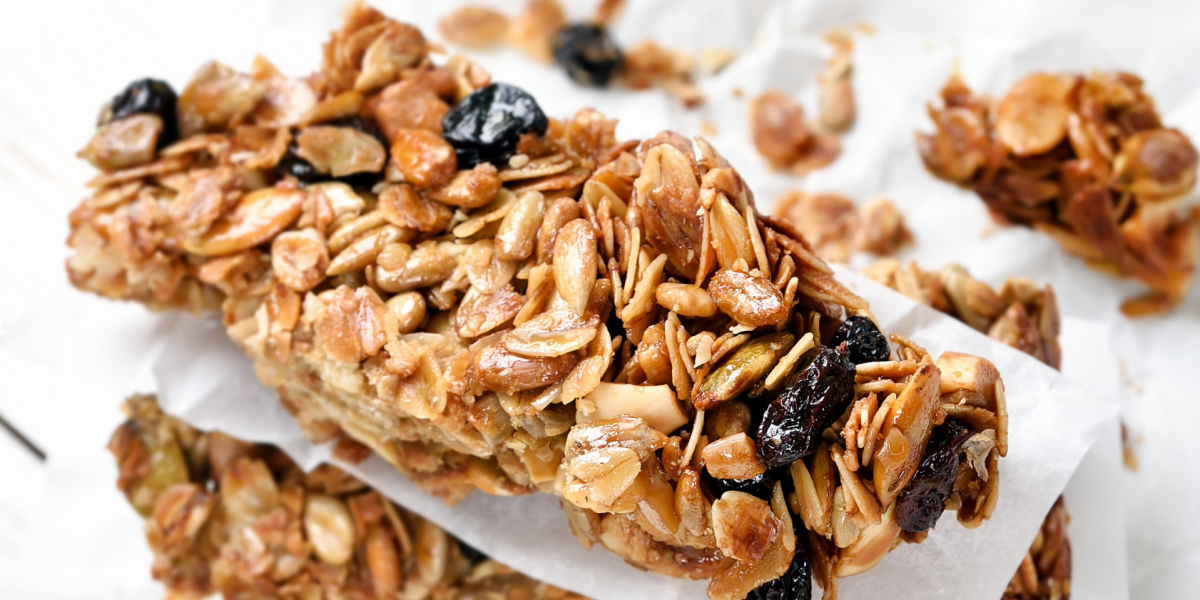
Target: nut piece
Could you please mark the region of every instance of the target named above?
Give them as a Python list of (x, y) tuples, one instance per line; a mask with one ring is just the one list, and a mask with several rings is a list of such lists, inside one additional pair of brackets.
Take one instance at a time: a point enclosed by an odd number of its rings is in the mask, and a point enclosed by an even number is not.
[(527, 357), (508, 351), (503, 344), (494, 344), (480, 351), (475, 356), (470, 369), (474, 379), (485, 389), (512, 394), (517, 392), (541, 388), (561, 380), (577, 363), (579, 359), (575, 354), (571, 353), (555, 357)]
[(157, 141), (163, 127), (162, 119), (156, 115), (148, 114), (138, 114), (109, 123), (99, 128), (87, 146), (79, 152), (80, 156), (97, 168), (104, 171), (112, 171), (129, 168), (150, 162), (154, 158)]
[(1076, 78), (1042, 73), (1035, 73), (1016, 83), (998, 105), (996, 116), (996, 132), (1000, 141), (1009, 147), (1018, 156), (1030, 156), (1048, 151), (1058, 144), (1066, 134), (1068, 117), (1071, 113), (1070, 96), (1076, 85)]
[(750, 106), (750, 120), (751, 136), (758, 151), (772, 167), (785, 168), (800, 159), (804, 150), (813, 139), (805, 123), (802, 109), (795, 101), (781, 92), (772, 90), (764, 93), (753, 100)]
[(308, 494), (305, 499), (303, 522), (306, 536), (319, 559), (326, 564), (337, 566), (343, 565), (350, 561), (354, 548), (355, 532), (353, 520), (345, 504), (336, 498), (322, 494)]
[(668, 310), (673, 311), (682, 316), (707, 318), (716, 314), (717, 306), (706, 290), (695, 285), (687, 284), (666, 282), (660, 284), (656, 289), (656, 298), (659, 304)]
[(780, 332), (760, 337), (745, 344), (739, 348), (707, 376), (701, 385), (697, 387), (693, 399), (693, 403), (699, 410), (709, 410), (737, 397), (752, 388), (756, 383), (767, 375), (780, 357), (784, 355), (795, 339), (790, 333)]
[(378, 208), (383, 217), (390, 223), (399, 227), (425, 232), (441, 232), (447, 227), (453, 214), (451, 210), (443, 204), (426, 198), (419, 194), (408, 183), (387, 187), (379, 197)]
[(509, 26), (509, 19), (502, 13), (490, 8), (480, 6), (466, 5), (439, 20), (438, 30), (447, 41), (474, 49), (481, 49), (499, 42), (504, 36)]
[(939, 389), (941, 376), (938, 368), (931, 364), (924, 364), (910, 379), (908, 385), (892, 405), (891, 411), (880, 432), (881, 443), (875, 452), (873, 468), (875, 488), (882, 507), (888, 508), (915, 473), (933, 426), (933, 414), (938, 407)]
[(424, 129), (408, 129), (399, 131), (395, 134), (391, 152), (392, 156), (407, 181), (419, 187), (429, 188), (436, 187), (451, 181), (457, 169), (457, 156), (453, 147), (438, 134)]
[(750, 327), (757, 327), (774, 325), (784, 322), (788, 316), (788, 308), (784, 301), (783, 294), (766, 278), (729, 269), (721, 269), (713, 277), (707, 290), (721, 311), (733, 318), (738, 324)]
[(847, 577), (864, 572), (874, 567), (891, 549), (901, 531), (894, 521), (895, 506), (893, 505), (882, 517), (882, 521), (878, 524), (868, 526), (862, 529), (857, 541), (840, 551), (834, 573), (835, 577)]
[(319, 126), (310, 126), (300, 130), (296, 137), (297, 155), (306, 160), (318, 171), (336, 177), (341, 177), (357, 173), (382, 171), (387, 156), (384, 147), (373, 136), (349, 127)]
[(271, 261), (273, 273), (277, 279), (289, 288), (297, 292), (305, 292), (311, 290), (325, 279), (325, 274), (330, 262), (329, 252), (323, 236), (314, 229), (305, 229), (297, 231), (288, 231), (275, 238), (271, 246)]
[(702, 230), (702, 223), (697, 213), (700, 209), (700, 187), (689, 157), (672, 145), (664, 143), (650, 148), (646, 153), (641, 173), (634, 182), (636, 198), (645, 226), (645, 239), (658, 253), (666, 254), (674, 272), (690, 275), (696, 273), (699, 265)]
[(232, 208), (228, 210), (198, 239), (186, 238), (181, 241), (183, 248), (189, 252), (205, 256), (222, 256), (246, 250), (265, 242), (280, 233), (301, 215), (304, 193), (298, 190), (273, 187), (254, 191), (243, 196)]
[(666, 385), (647, 386), (602, 382), (586, 396), (586, 401), (595, 406), (595, 410), (590, 413), (585, 413), (581, 410), (576, 412), (576, 423), (588, 423), (623, 416), (639, 417), (658, 431), (668, 435), (688, 423), (687, 417), (680, 407), (673, 391)]
[(779, 534), (781, 523), (773, 514), (767, 502), (744, 492), (726, 491), (712, 506), (712, 525), (717, 545), (725, 555), (742, 562), (753, 562), (759, 560)]
[(577, 219), (566, 224), (556, 237), (554, 245), (554, 256), (553, 271), (556, 288), (559, 294), (571, 309), (579, 316), (583, 316), (588, 303), (588, 299), (595, 284), (597, 271), (597, 248), (596, 235), (590, 223), (585, 219)]
[(709, 474), (718, 479), (728, 479), (741, 480), (753, 478), (765, 473), (765, 469), (757, 457), (755, 444), (752, 438), (744, 433), (738, 433), (710, 443), (702, 450), (701, 457)]

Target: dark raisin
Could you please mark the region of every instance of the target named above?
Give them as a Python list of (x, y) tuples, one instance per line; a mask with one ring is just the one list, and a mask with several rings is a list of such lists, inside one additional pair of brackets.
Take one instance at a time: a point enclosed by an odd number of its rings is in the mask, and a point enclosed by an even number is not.
[(891, 351), (887, 339), (870, 318), (863, 316), (854, 316), (845, 320), (833, 334), (831, 346), (837, 348), (845, 341), (850, 360), (855, 365), (871, 362), (886, 361), (890, 359)]
[[(303, 183), (313, 183), (323, 181), (330, 181), (336, 179), (326, 173), (322, 173), (315, 168), (306, 160), (298, 155), (296, 142), (294, 138), (287, 151), (276, 165), (274, 170), (281, 175), (290, 175)], [(376, 123), (370, 119), (362, 116), (353, 116), (320, 123), (318, 124), (326, 126), (349, 127), (372, 136), (381, 144), (386, 151), (389, 147), (387, 140)], [(369, 188), (381, 175), (377, 173), (358, 173), (349, 176), (337, 179), (350, 184)]]
[(473, 565), (477, 564), (487, 559), (488, 557), (485, 553), (470, 545), (458, 538), (458, 543), (461, 554)]
[(564, 28), (557, 33), (554, 39), (554, 56), (557, 63), (563, 67), (575, 82), (585, 86), (605, 87), (621, 64), (622, 53), (606, 30), (599, 26), (588, 24), (578, 24)]
[(767, 471), (753, 478), (740, 480), (734, 479), (721, 479), (715, 478), (708, 474), (707, 470), (702, 470), (702, 479), (706, 481), (712, 494), (718, 498), (726, 491), (735, 491), (747, 493), (762, 499), (769, 501), (773, 492), (775, 480), (771, 472)]
[(781, 577), (761, 585), (749, 593), (746, 600), (812, 600), (812, 571), (806, 544), (807, 534), (803, 526), (798, 524), (796, 528), (796, 541), (794, 557), (787, 571)]
[(177, 95), (168, 83), (158, 80), (147, 78), (132, 82), (111, 101), (112, 120), (119, 120), (137, 114), (153, 114), (159, 116), (163, 123), (163, 129), (159, 136), (157, 144), (160, 148), (177, 140), (178, 134), (176, 111)]
[(783, 389), (769, 403), (757, 430), (757, 448), (759, 458), (767, 468), (783, 467), (811, 454), (818, 447), (823, 430), (842, 414), (854, 397), (855, 368), (842, 354), (827, 346), (817, 346), (804, 353), (797, 362)]
[(944, 504), (951, 494), (959, 466), (959, 448), (972, 432), (957, 421), (947, 421), (934, 429), (925, 450), (925, 454), (913, 477), (898, 496), (895, 516), (898, 526), (903, 530), (914, 533), (926, 531), (935, 525), (944, 510)]
[(514, 153), (522, 134), (532, 132), (539, 136), (544, 135), (550, 122), (533, 97), (520, 88), (505, 83), (493, 83), (470, 94), (452, 108), (443, 119), (443, 137), (456, 149), (458, 169), (468, 169), (485, 162), (502, 168)]

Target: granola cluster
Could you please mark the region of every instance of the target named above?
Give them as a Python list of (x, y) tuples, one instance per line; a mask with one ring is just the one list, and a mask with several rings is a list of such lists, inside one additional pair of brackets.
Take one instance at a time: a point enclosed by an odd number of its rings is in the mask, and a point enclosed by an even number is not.
[[(997, 290), (973, 278), (961, 265), (952, 265), (935, 272), (924, 271), (911, 262), (904, 266), (892, 259), (884, 259), (863, 271), (864, 275), (903, 294), (916, 301), (950, 315), (1007, 345), (1027, 353), (1055, 369), (1061, 368), (1061, 351), (1058, 341), (1060, 329), (1059, 313), (1053, 288), (1048, 284), (1042, 288), (1026, 278), (1011, 277)], [(1070, 598), (1071, 552), (1066, 527), (1069, 517), (1061, 496), (1046, 518), (1034, 542), (1006, 591), (1003, 600), (1064, 600)], [(948, 414), (955, 410), (970, 410), (964, 407), (947, 408)]]
[[(103, 172), (72, 217), (70, 278), (82, 289), (159, 308), (221, 309), (229, 336), (254, 360), (257, 372), (314, 441), (351, 438), (375, 451), (426, 490), (454, 503), (476, 488), (491, 494), (555, 493), (582, 544), (604, 546), (634, 565), (676, 577), (710, 578), (709, 595), (720, 600), (773, 597), (781, 589), (811, 589), (810, 571), (832, 599), (838, 579), (868, 570), (901, 541), (918, 544), (948, 507), (965, 527), (979, 527), (997, 506), (999, 460), (1008, 450), (1008, 418), (1001, 375), (987, 359), (948, 352), (937, 358), (905, 338), (880, 332), (865, 301), (844, 287), (801, 235), (784, 222), (759, 214), (744, 180), (708, 143), (665, 132), (643, 141), (615, 139), (616, 122), (586, 108), (567, 120), (546, 118), (533, 98), (458, 55), (435, 65), (420, 31), (356, 4), (326, 46), (321, 70), (304, 79), (285, 78), (260, 57), (248, 75), (215, 63), (205, 66), (177, 99), (166, 84), (138, 82), (113, 102), (85, 155)], [(176, 119), (150, 109), (174, 102)]]
[(903, 215), (891, 201), (884, 198), (873, 199), (857, 209), (852, 200), (838, 193), (809, 193), (798, 189), (787, 192), (778, 199), (775, 206), (775, 216), (792, 224), (813, 247), (816, 254), (824, 260), (840, 263), (849, 263), (852, 251), (856, 250), (884, 256), (892, 254), (913, 241), (913, 236), (906, 226)]
[(841, 153), (840, 135), (852, 126), (856, 116), (856, 106), (851, 75), (853, 71), (853, 41), (846, 31), (834, 30), (823, 36), (834, 50), (818, 80), (819, 115), (816, 123), (807, 123), (802, 107), (791, 97), (777, 90), (767, 90), (752, 100), (749, 110), (749, 124), (752, 140), (758, 152), (773, 169), (786, 171), (796, 175), (803, 175), (830, 165)]
[(727, 65), (736, 56), (729, 51), (711, 50), (702, 54), (698, 61), (686, 53), (661, 47), (652, 40), (645, 40), (624, 51), (618, 47), (605, 28), (623, 9), (624, 0), (601, 0), (587, 23), (569, 24), (558, 0), (529, 0), (519, 14), (511, 18), (504, 13), (489, 7), (465, 5), (441, 19), (437, 27), (443, 38), (452, 43), (474, 49), (481, 49), (503, 44), (516, 48), (538, 62), (559, 64), (571, 79), (583, 86), (604, 87), (614, 82), (633, 90), (660, 87), (677, 97), (686, 108), (693, 108), (703, 103), (703, 95), (694, 85), (693, 74), (698, 63), (705, 72), (712, 74)]
[(394, 598), (444, 600), (485, 598), (515, 600), (587, 600), (580, 596), (525, 577), (453, 537), (430, 522), (402, 508), (338, 468), (325, 464), (306, 474), (282, 452), (272, 446), (247, 443), (218, 432), (201, 432), (162, 412), (152, 396), (134, 396), (122, 405), (128, 420), (113, 433), (109, 446), (119, 467), (118, 487), (146, 520), (145, 535), (154, 555), (152, 574), (177, 599), (200, 599), (219, 593), (226, 599), (275, 598), (282, 600)]
[(1196, 182), (1200, 156), (1184, 133), (1164, 126), (1139, 77), (1122, 72), (1081, 75), (1035, 73), (1016, 83), (999, 102), (973, 93), (956, 75), (941, 90), (942, 108), (928, 108), (937, 130), (931, 134), (917, 133), (917, 146), (926, 166), (935, 176), (976, 191), (998, 223), (1028, 226), (1051, 235), (1066, 250), (1094, 268), (1123, 277), (1134, 277), (1151, 289), (1147, 294), (1123, 302), (1122, 311), (1130, 317), (1165, 313), (1181, 301), (1195, 274), (1200, 234), (1200, 210), (1184, 211), (1186, 199)]

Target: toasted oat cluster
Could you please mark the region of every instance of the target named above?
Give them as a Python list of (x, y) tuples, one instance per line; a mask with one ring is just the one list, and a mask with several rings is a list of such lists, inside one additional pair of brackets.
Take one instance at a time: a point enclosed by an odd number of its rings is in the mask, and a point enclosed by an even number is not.
[[(1032, 281), (1017, 277), (1010, 277), (998, 291), (972, 277), (960, 265), (952, 265), (936, 272), (925, 272), (911, 262), (904, 266), (892, 259), (883, 259), (864, 271), (865, 275), (904, 294), (912, 299), (955, 317), (995, 339), (1032, 356), (1056, 369), (1061, 368), (1061, 351), (1058, 341), (1060, 325), (1058, 308), (1053, 290), (1049, 284), (1040, 289)], [(1038, 535), (1003, 596), (1004, 600), (1064, 600), (1070, 597), (1071, 555), (1066, 526), (1069, 518), (1061, 496), (1046, 518)]]
[(767, 90), (753, 99), (749, 108), (749, 124), (752, 140), (758, 152), (773, 169), (787, 171), (796, 175), (803, 175), (830, 165), (842, 153), (839, 135), (852, 126), (856, 116), (856, 106), (851, 75), (852, 67), (853, 42), (848, 32), (836, 30), (827, 33), (824, 37), (833, 50), (825, 70), (818, 78), (819, 113), (817, 121), (811, 124), (806, 121), (803, 109), (793, 98), (777, 90)]
[(659, 87), (674, 95), (688, 108), (699, 106), (704, 98), (692, 81), (697, 61), (706, 73), (713, 74), (732, 61), (735, 55), (728, 51), (715, 50), (701, 54), (699, 62), (686, 53), (661, 47), (652, 40), (645, 40), (623, 52), (608, 33), (607, 26), (623, 8), (624, 0), (600, 0), (589, 22), (569, 24), (563, 9), (557, 0), (529, 0), (521, 12), (512, 18), (497, 10), (485, 6), (465, 5), (443, 17), (438, 24), (439, 32), (445, 40), (474, 50), (506, 44), (543, 63), (557, 63), (573, 81), (583, 86), (604, 88), (614, 82), (634, 90)]
[(491, 494), (555, 493), (583, 545), (600, 544), (637, 566), (676, 577), (711, 578), (709, 593), (715, 599), (801, 597), (815, 576), (829, 598), (836, 597), (836, 581), (874, 567), (900, 540), (919, 543), (948, 507), (966, 527), (979, 527), (997, 505), (999, 459), (1007, 453), (1008, 418), (1001, 376), (987, 359), (953, 353), (935, 357), (907, 339), (879, 331), (865, 302), (836, 280), (831, 269), (788, 224), (758, 214), (745, 181), (708, 143), (665, 132), (645, 141), (615, 139), (616, 122), (586, 108), (567, 121), (548, 118), (529, 94), (457, 56), (435, 65), (420, 31), (356, 4), (327, 44), (321, 69), (306, 79), (285, 78), (260, 57), (248, 75), (211, 63), (178, 96), (163, 82), (141, 80), (113, 100), (84, 156), (103, 171), (72, 218), (70, 273), (74, 285), (108, 297), (134, 299), (155, 308), (221, 309), (229, 335), (255, 362), (257, 372), (314, 441), (357, 439), (430, 492), (454, 503), (476, 488)]
[(517, 600), (586, 600), (580, 596), (525, 577), (457, 540), (435, 525), (407, 511), (336, 467), (327, 464), (305, 474), (282, 452), (272, 446), (247, 443), (218, 432), (200, 432), (163, 413), (152, 396), (134, 396), (122, 406), (129, 419), (113, 433), (109, 446), (120, 467), (118, 487), (146, 519), (145, 532), (154, 556), (152, 576), (163, 583), (172, 599), (201, 599), (220, 592), (225, 599), (272, 598), (286, 600), (394, 598), (442, 600), (483, 598)]
[(903, 294), (916, 301), (950, 315), (994, 339), (1026, 353), (1056, 369), (1061, 368), (1061, 350), (1058, 340), (1061, 325), (1055, 292), (1049, 284), (1040, 288), (1031, 280), (1021, 277), (1009, 277), (998, 290), (972, 277), (962, 265), (953, 264), (938, 271), (924, 271), (913, 262), (903, 265), (893, 259), (883, 259), (863, 271), (864, 275)]
[(1165, 313), (1179, 303), (1194, 278), (1200, 237), (1200, 210), (1184, 211), (1182, 204), (1195, 185), (1200, 158), (1190, 140), (1180, 131), (1164, 127), (1151, 98), (1144, 92), (1141, 78), (1120, 72), (1079, 75), (1035, 73), (1016, 83), (998, 103), (974, 93), (955, 75), (941, 91), (942, 108), (928, 108), (937, 130), (931, 134), (917, 133), (917, 145), (926, 166), (935, 176), (976, 191), (998, 223), (1024, 225), (1052, 235), (1067, 251), (1097, 269), (1124, 277), (1134, 277), (1151, 289), (1148, 294), (1123, 302), (1122, 311), (1130, 317)]
[(889, 200), (879, 197), (856, 209), (854, 202), (845, 196), (835, 193), (808, 193), (798, 189), (789, 191), (779, 198), (775, 206), (775, 216), (791, 223), (796, 229), (813, 247), (815, 253), (824, 260), (841, 263), (849, 262), (853, 249), (883, 256), (892, 254), (913, 240), (912, 233), (906, 228), (902, 212)]

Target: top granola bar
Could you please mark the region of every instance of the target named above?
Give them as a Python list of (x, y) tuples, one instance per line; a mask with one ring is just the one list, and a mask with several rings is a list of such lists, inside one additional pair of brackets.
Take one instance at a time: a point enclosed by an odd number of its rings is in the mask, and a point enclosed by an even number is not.
[[(109, 297), (138, 300), (154, 308), (221, 309), (229, 335), (255, 360), (257, 372), (316, 442), (345, 436), (369, 446), (428, 491), (455, 502), (477, 487), (491, 494), (555, 493), (561, 497), (574, 532), (587, 547), (599, 543), (635, 565), (676, 577), (709, 578), (711, 598), (807, 596), (811, 572), (829, 597), (836, 597), (836, 580), (871, 568), (900, 541), (919, 543), (949, 505), (967, 528), (982, 525), (998, 502), (998, 462), (1007, 451), (1008, 420), (1000, 374), (986, 359), (947, 352), (936, 359), (911, 341), (879, 331), (865, 301), (837, 282), (829, 268), (787, 224), (759, 215), (745, 181), (707, 142), (664, 132), (648, 140), (618, 142), (614, 122), (587, 108), (566, 121), (548, 118), (528, 92), (499, 82), (460, 55), (436, 66), (419, 31), (357, 3), (326, 46), (322, 68), (307, 79), (286, 78), (260, 57), (248, 75), (214, 63), (204, 66), (177, 100), (167, 84), (143, 79), (113, 100), (84, 156), (104, 172), (90, 184), (97, 191), (72, 213), (68, 270), (75, 286)], [(978, 434), (991, 442), (973, 448), (979, 471), (963, 459), (963, 441)]]

